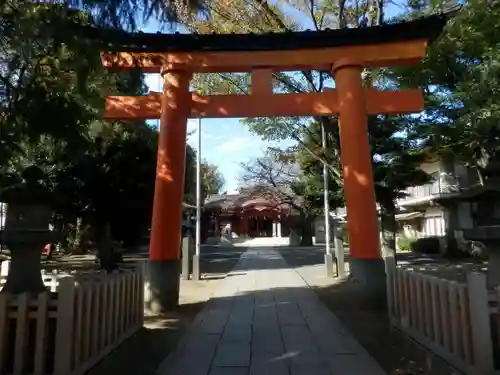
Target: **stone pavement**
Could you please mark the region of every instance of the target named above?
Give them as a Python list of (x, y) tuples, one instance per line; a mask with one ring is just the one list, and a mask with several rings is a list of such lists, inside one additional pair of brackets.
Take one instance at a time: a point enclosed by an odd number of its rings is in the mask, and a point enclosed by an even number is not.
[(337, 319), (320, 301), (295, 270), (289, 267), (277, 250), (261, 249), (250, 249), (242, 255), (234, 270), (221, 283), (211, 299), (197, 317), (191, 328), (173, 352), (158, 369), (157, 375), (334, 375), (340, 374), (357, 375), (385, 375), (380, 367), (346, 330)]

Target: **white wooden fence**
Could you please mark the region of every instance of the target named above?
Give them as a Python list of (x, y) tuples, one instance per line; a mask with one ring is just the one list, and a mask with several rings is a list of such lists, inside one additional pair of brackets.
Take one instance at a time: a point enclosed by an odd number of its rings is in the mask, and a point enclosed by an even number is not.
[(390, 267), (387, 273), (388, 300), (391, 323), (460, 371), (468, 375), (487, 375), (495, 373), (494, 352), (499, 347), (497, 340), (493, 340), (492, 328), (497, 329), (489, 321), (496, 322), (500, 313), (500, 287), (493, 294), (488, 292), (485, 275), (481, 273), (469, 273), (466, 284), (439, 278), (410, 269)]
[(115, 348), (125, 339), (142, 327), (143, 323), (144, 287), (144, 265), (141, 261), (136, 268), (110, 274), (96, 273), (82, 276), (76, 275), (69, 276), (52, 274), (44, 280), (48, 286), (56, 292), (48, 291), (37, 296), (25, 294), (16, 296), (0, 292), (0, 375), (82, 375)]

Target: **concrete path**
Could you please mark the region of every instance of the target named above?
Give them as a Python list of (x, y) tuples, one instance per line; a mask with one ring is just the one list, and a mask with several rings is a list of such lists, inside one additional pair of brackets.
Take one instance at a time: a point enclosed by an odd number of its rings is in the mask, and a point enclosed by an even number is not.
[(158, 369), (157, 375), (328, 375), (346, 374), (353, 375), (385, 375), (380, 367), (343, 327), (338, 320), (318, 299), (316, 295), (293, 269), (289, 267), (278, 251), (269, 249), (250, 249), (242, 255), (234, 270), (221, 283), (211, 299), (197, 317), (191, 328), (177, 348)]

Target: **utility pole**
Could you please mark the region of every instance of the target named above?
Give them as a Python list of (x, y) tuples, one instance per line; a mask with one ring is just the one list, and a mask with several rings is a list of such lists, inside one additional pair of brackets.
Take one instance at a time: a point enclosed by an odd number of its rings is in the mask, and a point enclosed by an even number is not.
[(198, 145), (196, 167), (197, 174), (196, 183), (196, 232), (195, 253), (193, 257), (193, 280), (200, 280), (200, 261), (201, 239), (201, 212), (202, 190), (201, 162), (201, 143), (202, 139), (201, 132), (201, 118), (198, 118)]
[[(331, 250), (330, 210), (329, 201), (328, 168), (326, 162), (324, 162), (323, 165), (324, 199), (324, 219), (325, 237), (326, 249), (324, 257), (325, 269), (327, 277), (333, 277), (333, 256)], [(324, 124), (322, 124), (322, 147), (326, 153), (327, 147), (327, 143), (326, 130)]]

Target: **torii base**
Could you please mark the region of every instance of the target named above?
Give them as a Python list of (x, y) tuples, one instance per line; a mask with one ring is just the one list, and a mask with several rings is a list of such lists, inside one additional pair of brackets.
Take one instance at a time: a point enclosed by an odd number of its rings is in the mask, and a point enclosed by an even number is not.
[(179, 260), (149, 260), (147, 267), (147, 278), (145, 288), (145, 311), (151, 314), (163, 314), (171, 311), (178, 306), (179, 302), (180, 280), (180, 276), (181, 264)]
[(356, 286), (363, 300), (363, 305), (371, 309), (382, 310), (387, 310), (387, 300), (386, 279), (385, 264), (383, 259), (367, 259), (351, 258), (349, 262), (350, 276), (351, 281), (357, 284)]

